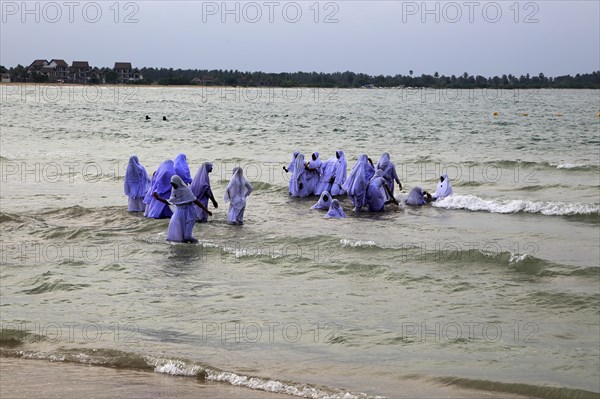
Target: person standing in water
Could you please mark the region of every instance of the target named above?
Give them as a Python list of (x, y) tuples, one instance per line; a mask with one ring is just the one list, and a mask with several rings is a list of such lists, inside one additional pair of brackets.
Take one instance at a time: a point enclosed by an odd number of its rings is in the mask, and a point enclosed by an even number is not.
[(253, 190), (252, 185), (243, 177), (243, 171), (241, 167), (235, 167), (233, 170), (233, 175), (227, 187), (224, 197), (225, 202), (230, 202), (228, 213), (228, 223), (235, 225), (244, 225), (244, 215), (246, 204), (246, 199)]
[(181, 153), (175, 158), (174, 163), (175, 170), (177, 175), (181, 177), (185, 184), (190, 184), (192, 181), (190, 170), (187, 162), (187, 158), (185, 154)]
[(331, 187), (330, 190), (330, 194), (333, 196), (343, 195), (347, 192), (342, 188), (346, 180), (347, 174), (347, 164), (344, 153), (341, 149), (336, 152), (336, 159), (335, 168), (333, 176), (330, 180)]
[(319, 152), (314, 152), (311, 156), (312, 159), (306, 165), (308, 177), (307, 179), (308, 189), (309, 193), (315, 195), (319, 195), (322, 193), (316, 194), (317, 189), (321, 176), (321, 170), (322, 162), (319, 157)]
[(366, 154), (361, 154), (342, 187), (347, 194), (354, 206), (354, 211), (356, 212), (360, 211), (362, 207), (366, 205), (366, 192), (370, 179), (367, 179), (366, 175), (375, 169), (368, 163), (368, 158)]
[[(295, 168), (296, 158), (300, 152), (298, 151), (294, 151), (293, 154), (292, 158), (290, 162), (287, 167), (283, 165), (283, 170), (287, 173), (291, 173), (293, 176)], [(293, 181), (292, 177), (290, 177), (289, 184), (289, 194), (292, 195), (292, 191)]]
[[(209, 162), (205, 162), (198, 170), (190, 186), (190, 188), (198, 200), (207, 208), (209, 199), (211, 200), (215, 209), (219, 207), (213, 195), (211, 188), (209, 177), (209, 173), (211, 173), (213, 169), (213, 164)], [(206, 222), (208, 219), (208, 215), (203, 208), (197, 207), (199, 208), (195, 208), (197, 221), (200, 222)]]
[(452, 195), (453, 191), (447, 174), (445, 174), (440, 177), (440, 181), (437, 186), (436, 190), (433, 196), (434, 201), (435, 200), (442, 199), (451, 195)]
[(150, 186), (150, 180), (145, 168), (141, 165), (137, 156), (133, 154), (130, 158), (126, 171), (124, 183), (124, 192), (128, 197), (128, 212), (144, 212), (145, 209), (144, 198)]
[(173, 214), (169, 207), (165, 204), (171, 190), (170, 180), (173, 175), (175, 175), (175, 168), (172, 160), (165, 160), (156, 171), (153, 177), (151, 186), (144, 198), (144, 202), (146, 205), (144, 216), (157, 219), (170, 218)]
[(309, 196), (312, 192), (309, 187), (309, 172), (306, 165), (304, 161), (304, 156), (302, 153), (298, 153), (295, 159), (294, 170), (292, 176), (291, 183), (291, 196), (303, 198)]
[(193, 229), (196, 217), (194, 205), (196, 205), (205, 211), (208, 215), (212, 215), (210, 211), (201, 203), (196, 198), (189, 187), (183, 181), (179, 175), (172, 175), (170, 182), (172, 188), (171, 195), (168, 201), (159, 199), (167, 205), (172, 204), (177, 207), (169, 223), (166, 240), (176, 242), (195, 243), (199, 241), (193, 235)]
[(388, 196), (386, 192), (386, 203), (393, 198), (394, 188), (394, 180), (398, 185), (400, 190), (402, 190), (402, 185), (396, 171), (395, 163), (391, 162), (389, 153), (385, 152), (387, 153), (383, 153), (380, 159), (377, 164), (377, 169), (383, 171), (383, 178), (385, 179), (388, 190), (390, 194), (388, 199)]

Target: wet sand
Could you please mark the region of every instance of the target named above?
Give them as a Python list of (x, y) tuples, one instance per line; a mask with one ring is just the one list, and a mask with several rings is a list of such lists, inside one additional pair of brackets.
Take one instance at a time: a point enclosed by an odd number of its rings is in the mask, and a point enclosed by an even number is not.
[[(150, 372), (110, 368), (73, 363), (54, 362), (43, 360), (31, 360), (9, 357), (0, 357), (0, 399), (24, 398), (43, 399), (59, 398), (63, 399), (80, 398), (114, 398), (118, 397), (136, 399), (162, 398), (207, 399), (290, 399), (296, 396), (259, 391), (216, 382), (204, 381), (188, 377), (179, 377)], [(414, 398), (479, 399), (486, 398), (523, 399), (527, 396), (458, 388), (407, 380), (405, 389), (394, 398)]]
[(79, 364), (54, 362), (1, 357), (0, 362), (0, 399), (23, 398), (133, 398), (137, 399), (154, 398), (179, 398), (200, 399), (217, 398), (229, 399), (246, 398), (267, 399), (292, 398), (288, 395), (262, 392), (215, 382), (204, 382), (190, 377), (177, 377), (149, 372), (117, 369)]

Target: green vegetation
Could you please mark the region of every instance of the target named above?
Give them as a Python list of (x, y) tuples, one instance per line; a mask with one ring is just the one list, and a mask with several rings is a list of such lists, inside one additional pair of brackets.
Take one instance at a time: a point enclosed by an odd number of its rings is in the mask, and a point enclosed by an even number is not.
[[(510, 89), (575, 88), (600, 89), (600, 70), (590, 73), (552, 77), (547, 77), (542, 73), (533, 76), (528, 75), (515, 76), (511, 74), (491, 77), (473, 76), (466, 72), (459, 76), (445, 76), (436, 72), (432, 75), (423, 74), (417, 77), (411, 69), (407, 75), (378, 75), (374, 76), (350, 71), (330, 73), (306, 72), (282, 73), (247, 72), (235, 70), (211, 70), (159, 68), (142, 68), (138, 70), (144, 78), (134, 84), (185, 85), (265, 86), (288, 87), (359, 88), (364, 86), (373, 87), (410, 87), (468, 89), (479, 88)], [(10, 74), (12, 81), (24, 81), (28, 70), (20, 65), (14, 68), (4, 69)], [(105, 83), (116, 82), (114, 71), (102, 69)]]

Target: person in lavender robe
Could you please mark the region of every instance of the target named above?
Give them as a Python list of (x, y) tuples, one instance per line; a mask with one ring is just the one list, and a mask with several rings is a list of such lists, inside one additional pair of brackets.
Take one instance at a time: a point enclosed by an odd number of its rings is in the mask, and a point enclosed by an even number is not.
[(144, 202), (146, 205), (144, 216), (157, 219), (170, 218), (173, 214), (169, 206), (165, 202), (169, 197), (171, 190), (171, 177), (176, 174), (173, 161), (171, 160), (166, 160), (158, 168), (153, 177), (151, 186), (144, 198)]
[(145, 209), (144, 198), (150, 186), (150, 180), (145, 168), (141, 165), (137, 156), (136, 155), (132, 155), (129, 160), (126, 171), (124, 183), (124, 192), (128, 197), (128, 212), (144, 212)]
[(319, 199), (317, 203), (310, 208), (315, 209), (329, 210), (332, 200), (332, 198), (328, 191), (323, 191), (321, 194)]
[(385, 180), (383, 170), (378, 169), (373, 177), (368, 184), (366, 194), (366, 204), (370, 212), (382, 212), (386, 203), (386, 197), (391, 197), (393, 202), (397, 205), (399, 204), (394, 198), (392, 194), (390, 193)]
[[(296, 157), (301, 153), (298, 151), (294, 151), (290, 162), (287, 167), (283, 165), (283, 170), (287, 173), (291, 173), (293, 177), (293, 175), (295, 168)], [(291, 196), (292, 192), (293, 179), (290, 176), (289, 185), (289, 193)]]
[[(208, 201), (211, 200), (214, 208), (218, 208), (218, 204), (215, 199), (212, 192), (209, 177), (209, 173), (211, 173), (213, 169), (213, 164), (209, 162), (205, 162), (198, 170), (190, 186), (190, 188), (196, 197), (207, 209), (208, 205)], [(207, 222), (209, 214), (205, 212), (203, 208), (199, 207), (195, 208), (196, 216), (196, 220), (199, 222)]]
[(451, 195), (452, 195), (453, 191), (447, 174), (445, 174), (440, 177), (440, 181), (437, 186), (435, 193), (433, 196), (434, 201), (435, 200), (442, 199)]
[(311, 154), (311, 160), (306, 164), (307, 176), (308, 176), (307, 180), (308, 190), (309, 194), (319, 195), (322, 193), (316, 194), (317, 187), (320, 181), (321, 175), (321, 170), (322, 162), (317, 151)]
[(243, 177), (243, 171), (241, 167), (235, 167), (233, 170), (233, 175), (227, 187), (224, 197), (225, 202), (230, 202), (228, 213), (228, 223), (235, 225), (244, 225), (244, 215), (246, 204), (246, 199), (253, 190), (252, 185)]
[(295, 157), (294, 169), (291, 182), (291, 196), (303, 198), (308, 196), (313, 193), (309, 186), (309, 173), (306, 167), (304, 160), (304, 155), (300, 153)]
[(199, 241), (193, 236), (193, 229), (196, 217), (195, 209), (195, 205), (203, 209), (209, 216), (211, 213), (203, 204), (198, 201), (192, 191), (183, 181), (180, 176), (175, 174), (171, 178), (170, 183), (172, 188), (171, 195), (168, 201), (162, 200), (166, 205), (172, 204), (176, 206), (175, 212), (170, 220), (166, 238), (167, 241), (191, 243), (195, 243)]
[(393, 198), (394, 188), (394, 180), (398, 185), (400, 190), (402, 190), (402, 185), (396, 171), (395, 163), (391, 162), (389, 153), (385, 152), (387, 153), (383, 153), (380, 159), (377, 164), (377, 169), (382, 170), (384, 174), (383, 176), (386, 182), (389, 192), (391, 192), (391, 196), (386, 195), (386, 203)]
[(331, 182), (330, 194), (333, 196), (343, 195), (347, 192), (342, 187), (346, 181), (347, 173), (347, 164), (344, 153), (341, 149), (336, 152), (336, 158), (335, 169), (333, 178)]
[(412, 189), (409, 194), (405, 202), (407, 205), (416, 206), (421, 206), (426, 204), (432, 201), (432, 197), (429, 193), (425, 191), (420, 187), (417, 186)]
[(366, 154), (361, 154), (345, 182), (342, 188), (347, 194), (354, 206), (354, 211), (356, 212), (360, 211), (362, 207), (366, 205), (366, 192), (369, 180), (367, 180), (366, 175), (373, 168), (368, 162), (368, 158)]
[(327, 213), (324, 217), (325, 218), (345, 218), (346, 216), (338, 200), (336, 199), (332, 199), (330, 207)]
[(175, 170), (177, 175), (181, 177), (185, 184), (190, 184), (192, 181), (192, 179), (188, 163), (187, 162), (187, 158), (185, 154), (181, 153), (175, 158), (174, 163)]

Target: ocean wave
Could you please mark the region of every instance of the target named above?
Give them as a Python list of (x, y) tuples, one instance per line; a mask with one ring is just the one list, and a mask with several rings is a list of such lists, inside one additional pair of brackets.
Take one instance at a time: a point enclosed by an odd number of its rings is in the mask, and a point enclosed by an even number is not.
[(376, 244), (375, 241), (370, 240), (366, 241), (359, 240), (357, 241), (353, 241), (345, 238), (340, 240), (340, 243), (342, 247), (350, 247), (354, 248), (359, 247), (366, 247), (370, 248), (373, 247), (377, 247), (384, 248), (381, 246)]
[[(283, 393), (297, 397), (318, 399), (322, 398), (333, 399), (358, 399), (369, 398), (371, 397), (363, 393), (353, 393), (329, 388), (310, 386), (312, 385), (294, 383), (262, 378), (245, 376), (230, 372), (217, 372), (207, 371), (206, 378), (212, 381), (226, 382), (232, 385), (239, 386), (262, 391), (277, 393)], [(384, 398), (377, 395), (375, 398)]]
[(288, 394), (296, 397), (316, 399), (386, 399), (381, 396), (371, 396), (364, 393), (356, 393), (336, 388), (320, 386), (309, 384), (240, 374), (180, 359), (159, 358), (149, 355), (144, 355), (112, 349), (90, 349), (86, 348), (70, 349), (61, 349), (49, 352), (45, 351), (26, 350), (15, 348), (23, 345), (22, 332), (17, 330), (3, 331), (3, 337), (0, 343), (0, 352), (3, 356), (57, 362), (67, 362), (106, 367), (144, 371), (151, 371), (161, 374), (194, 378), (229, 384), (235, 386), (267, 392)]
[(564, 169), (585, 170), (594, 170), (598, 169), (598, 165), (579, 164), (575, 164), (567, 163), (561, 164), (549, 163), (550, 166), (554, 166), (558, 169)]
[(566, 388), (564, 387), (544, 386), (521, 383), (508, 383), (504, 382), (464, 378), (452, 377), (436, 377), (429, 380), (447, 385), (470, 389), (476, 389), (491, 392), (507, 393), (531, 397), (549, 399), (571, 399), (598, 398), (598, 393), (581, 389)]
[[(372, 241), (341, 239), (340, 246), (351, 251), (378, 251), (378, 258), (382, 257), (384, 252), (390, 252), (390, 259), (404, 259), (404, 261), (410, 261), (430, 263), (461, 263), (492, 264), (504, 268), (508, 268), (519, 273), (541, 277), (570, 276), (590, 277), (596, 279), (600, 274), (600, 267), (575, 267), (551, 262), (528, 253), (517, 253), (509, 251), (502, 251), (500, 246), (490, 242), (482, 248), (471, 248), (448, 241), (444, 246), (436, 247), (436, 243), (418, 242), (414, 243), (408, 242), (398, 246), (385, 245)], [(394, 272), (393, 263), (388, 267), (369, 265), (364, 265), (360, 268), (353, 267), (352, 263), (338, 262), (336, 265), (341, 275), (349, 272), (364, 272), (365, 268), (369, 268), (371, 275), (381, 274), (383, 272)]]
[(465, 162), (465, 164), (471, 167), (489, 167), (511, 169), (519, 168), (525, 170), (554, 170), (559, 169), (573, 171), (596, 171), (600, 170), (600, 166), (597, 164), (573, 163), (565, 162), (546, 162), (505, 160), (496, 160), (498, 161), (475, 162)]
[(21, 291), (26, 294), (32, 294), (30, 295), (40, 294), (57, 291), (69, 291), (80, 290), (85, 288), (90, 287), (90, 284), (76, 284), (68, 283), (61, 279), (50, 279), (49, 281), (45, 281), (38, 285), (30, 289), (25, 290)]
[(500, 213), (505, 214), (521, 212), (557, 216), (584, 215), (600, 215), (600, 204), (594, 204), (538, 201), (516, 200), (483, 199), (473, 195), (453, 195), (431, 203), (435, 207), (450, 209), (463, 209), (473, 211), (485, 211), (493, 213)]

